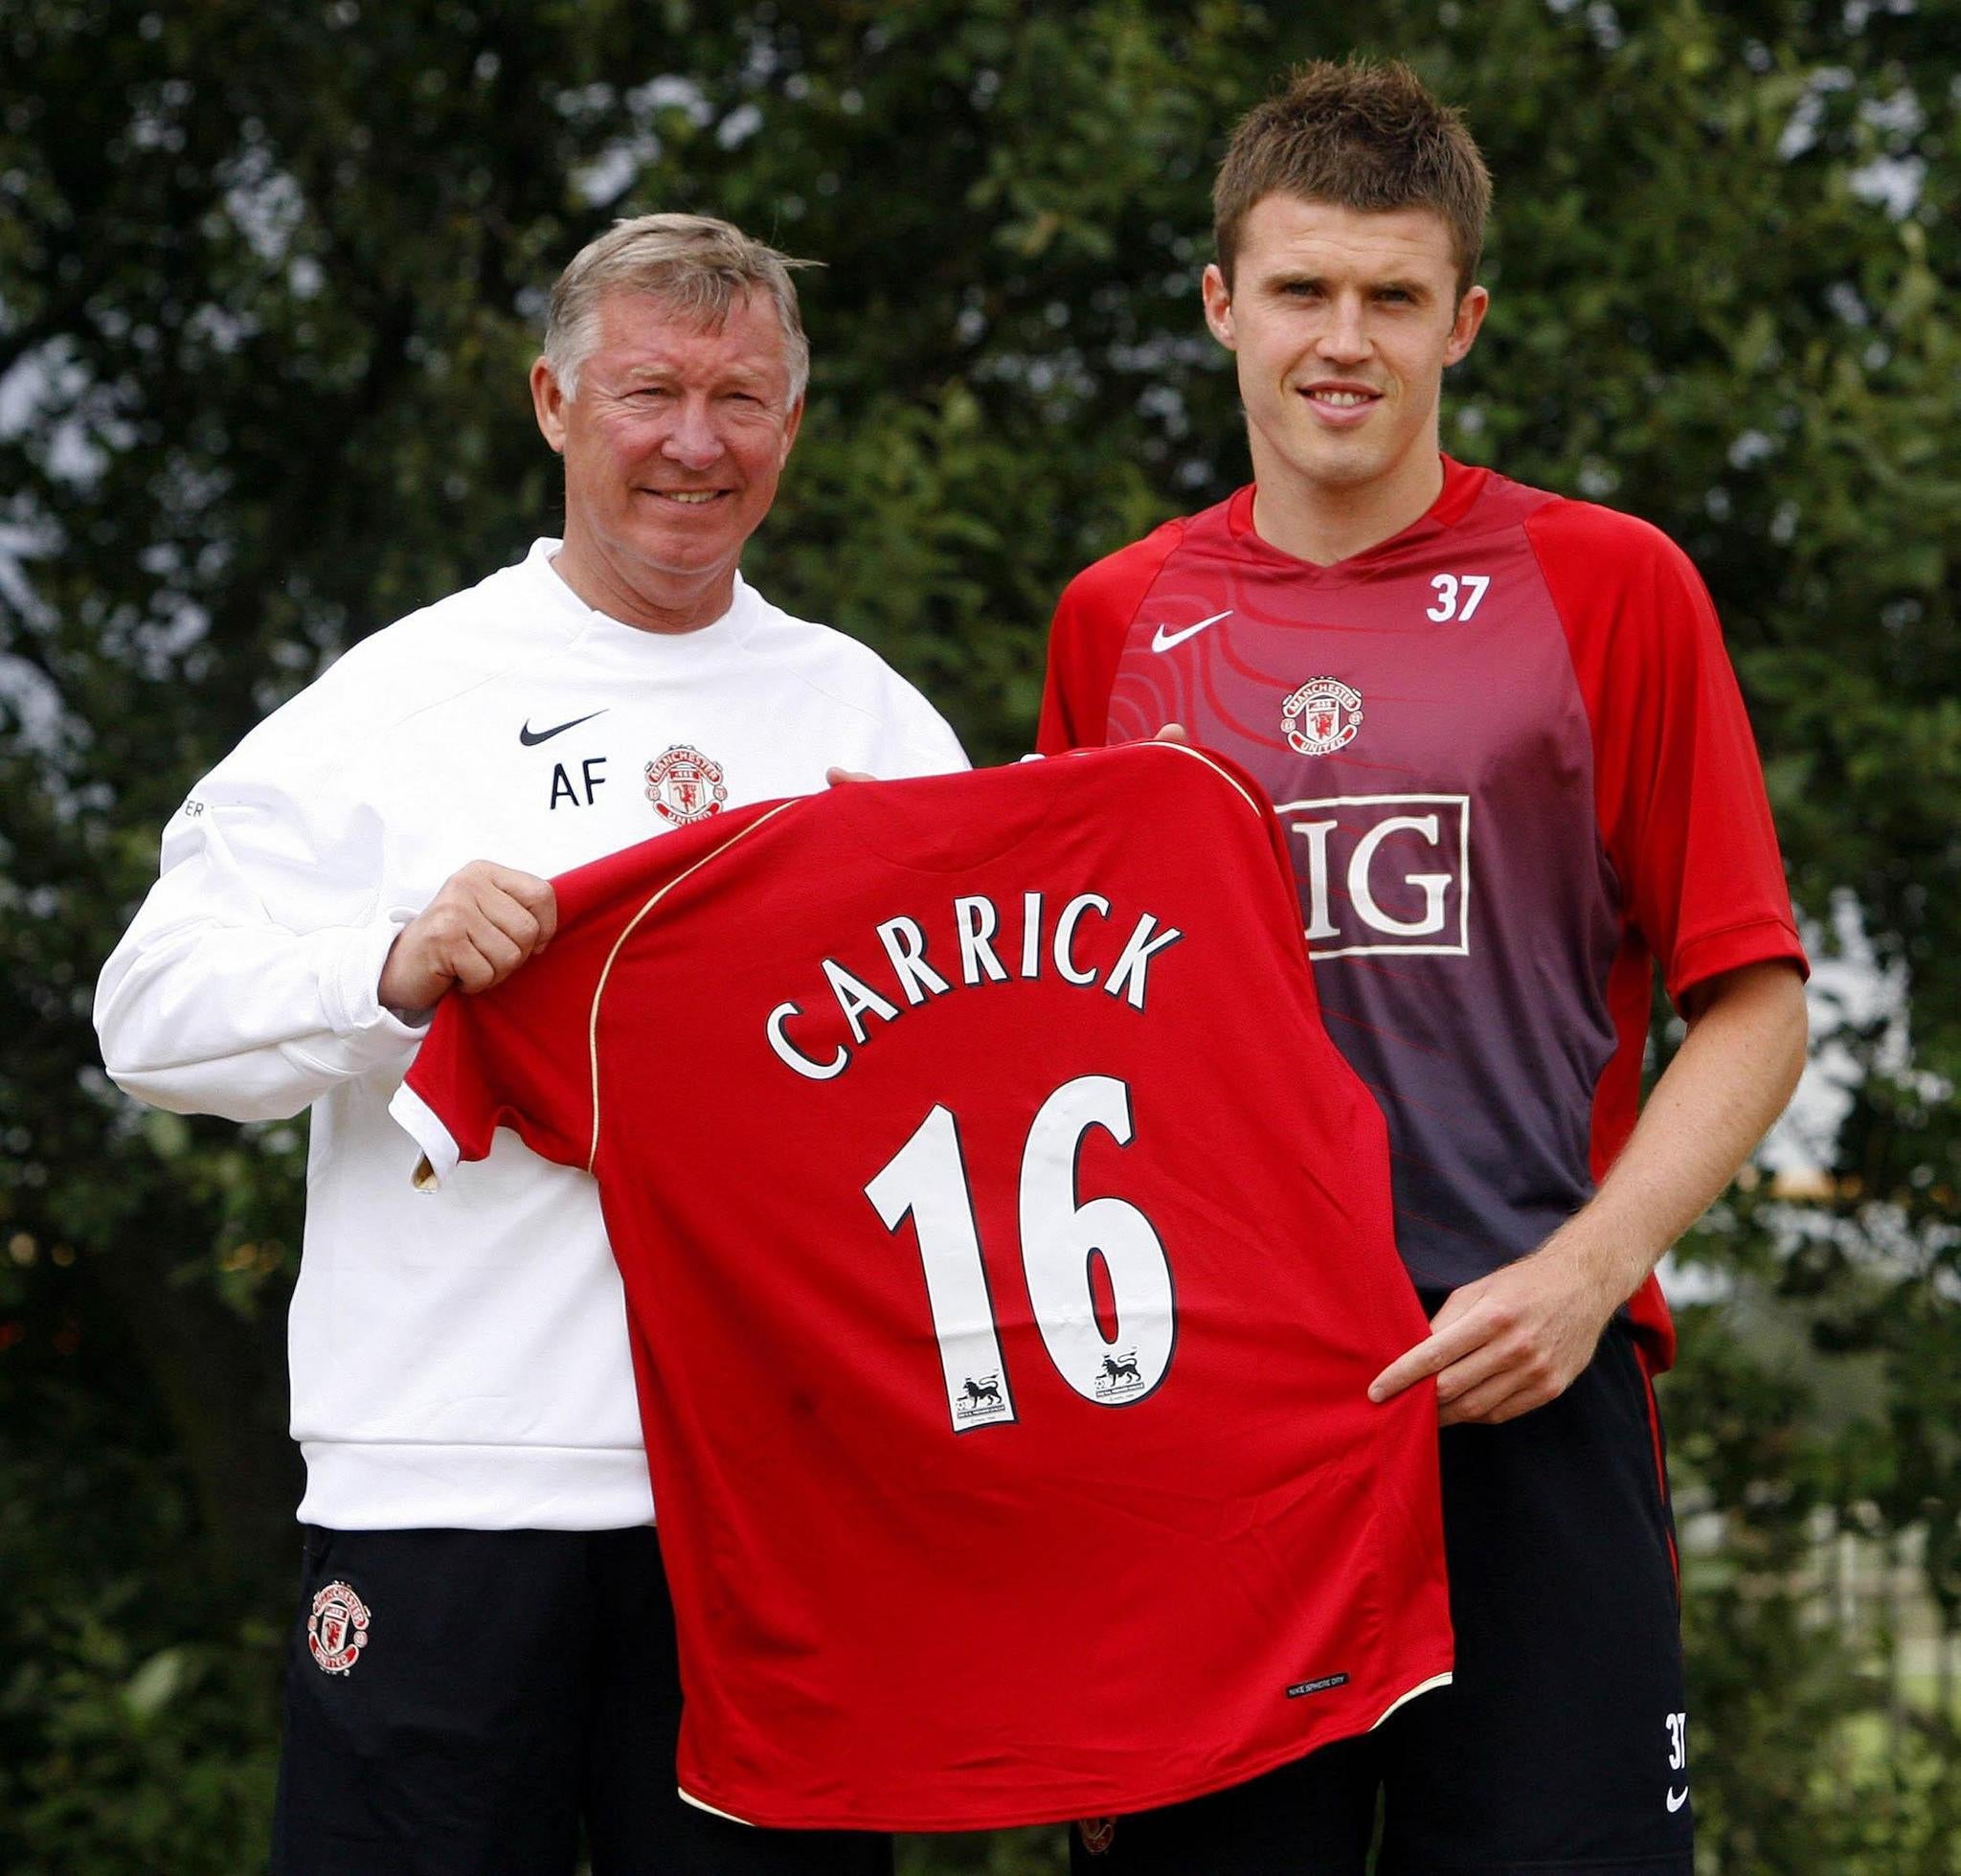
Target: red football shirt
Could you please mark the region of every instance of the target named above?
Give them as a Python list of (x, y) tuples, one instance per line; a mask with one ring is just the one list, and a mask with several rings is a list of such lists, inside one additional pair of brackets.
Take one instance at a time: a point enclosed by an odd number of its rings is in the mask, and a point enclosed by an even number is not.
[[(1056, 610), (1039, 743), (1046, 752), (1148, 736), (1172, 720), (1257, 777), (1284, 826), (1324, 1019), (1341, 1051), (1382, 1102), (1391, 1136), (1400, 1248), (1418, 1285), (1450, 1290), (1534, 1249), (1587, 1200), (1634, 1125), (1655, 962), (1674, 998), (1716, 973), (1769, 959), (1804, 963), (1749, 728), (1705, 589), (1682, 553), (1646, 523), (1446, 461), (1444, 489), (1427, 515), (1373, 549), (1326, 568), (1292, 557), (1253, 531), (1251, 488), (1096, 563), (1071, 582)], [(1672, 1358), (1673, 1329), (1653, 1278), (1630, 1305), (1658, 1367)]]
[(508, 1125), (541, 1155), (594, 1171), (627, 1292), (686, 1691), (679, 1784), (691, 1799), (760, 1825), (956, 1830), (1129, 1812), (1227, 1786), (1376, 1722), (1451, 1668), (1431, 1388), (1371, 1407), (1366, 1383), (1426, 1330), (1394, 1250), (1382, 1117), (1320, 1028), (1281, 834), (1246, 777), (1191, 750), (1147, 745), (989, 772), (859, 786), (723, 815), (565, 876), (554, 944), (490, 995), (444, 1001), (395, 1106), (440, 1176)]

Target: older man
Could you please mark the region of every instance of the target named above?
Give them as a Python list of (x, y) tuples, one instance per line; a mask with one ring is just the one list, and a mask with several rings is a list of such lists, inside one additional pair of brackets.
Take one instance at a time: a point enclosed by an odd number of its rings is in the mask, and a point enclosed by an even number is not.
[[(313, 1111), (304, 1252), (290, 1321), (294, 1430), (306, 1460), (303, 1598), (292, 1635), (275, 1864), (283, 1872), (571, 1871), (584, 1823), (595, 1870), (862, 1870), (890, 1865), (881, 1839), (749, 1830), (680, 1804), (672, 1774), (680, 1696), (620, 1292), (590, 1182), (534, 1157), (509, 1133), (440, 1209), (418, 1204), (408, 1180), (415, 1150), (386, 1110), (436, 1003), (498, 983), (552, 938), (550, 874), (746, 802), (819, 789), (833, 765), (890, 778), (964, 767), (956, 737), (921, 697), (864, 646), (771, 607), (737, 573), (742, 546), (769, 509), (802, 416), (808, 351), (784, 259), (719, 220), (659, 215), (621, 223), (580, 253), (558, 282), (531, 387), (540, 430), (565, 460), (566, 531), (513, 566), (369, 638), (253, 733), (196, 787), (165, 832), (162, 876), (102, 974), (97, 1015), (107, 1066), (121, 1087), (156, 1106), (250, 1120)], [(673, 1088), (675, 1125), (713, 1128), (729, 1119), (683, 1077)]]

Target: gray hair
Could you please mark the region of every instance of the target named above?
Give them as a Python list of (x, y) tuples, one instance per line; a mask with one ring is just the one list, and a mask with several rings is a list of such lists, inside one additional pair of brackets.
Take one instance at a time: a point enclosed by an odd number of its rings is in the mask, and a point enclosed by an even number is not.
[(785, 256), (720, 219), (685, 214), (655, 214), (621, 220), (582, 249), (559, 276), (551, 296), (542, 352), (568, 398), (575, 397), (580, 368), (597, 344), (599, 300), (611, 290), (647, 294), (685, 319), (718, 328), (739, 299), (759, 291), (773, 304), (782, 331), (792, 406), (800, 398), (808, 381), (809, 353), (790, 268), (818, 264)]

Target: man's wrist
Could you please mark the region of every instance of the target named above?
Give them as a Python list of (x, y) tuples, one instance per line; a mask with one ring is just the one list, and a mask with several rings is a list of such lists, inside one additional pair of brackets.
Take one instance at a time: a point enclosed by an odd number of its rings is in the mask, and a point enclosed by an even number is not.
[(410, 982), (411, 974), (400, 955), (404, 928), (395, 937), (383, 960), (375, 992), (376, 1000), (382, 1008), (404, 1024), (415, 1028), (426, 1024), (434, 1000), (417, 994), (417, 987)]
[(336, 1032), (345, 1035), (377, 1032), (398, 1041), (417, 1035), (427, 1025), (429, 1009), (418, 1007), (394, 985), (388, 983), (389, 963), (395, 954), (402, 933), (415, 915), (407, 909), (393, 909), (372, 925), (349, 934), (336, 969), (329, 1018)]
[(1545, 1242), (1541, 1254), (1564, 1263), (1586, 1293), (1603, 1323), (1642, 1286), (1667, 1246), (1651, 1244), (1646, 1237), (1624, 1225), (1617, 1227), (1607, 1219), (1591, 1219), (1584, 1209)]

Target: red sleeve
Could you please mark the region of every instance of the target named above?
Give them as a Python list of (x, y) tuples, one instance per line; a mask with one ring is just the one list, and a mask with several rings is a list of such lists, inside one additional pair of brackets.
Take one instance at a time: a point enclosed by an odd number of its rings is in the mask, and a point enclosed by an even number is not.
[(559, 925), (549, 946), (495, 988), (476, 997), (452, 992), (440, 1005), (390, 1112), (420, 1143), (428, 1165), (417, 1184), (440, 1183), (459, 1162), (485, 1159), (497, 1127), (509, 1127), (541, 1158), (588, 1169), (595, 1152), (593, 1005), (619, 940), (661, 887), (679, 880), (784, 803), (764, 801), (643, 842), (554, 878)]
[(1048, 667), (1035, 747), (1043, 755), (1055, 755), (1071, 748), (1103, 745), (1108, 741), (1108, 706), (1123, 646), (1132, 622), (1163, 564), (1183, 537), (1184, 522), (1176, 520), (1163, 524), (1145, 538), (1093, 564), (1069, 583), (1060, 599), (1051, 623)]
[(497, 1127), (509, 1127), (537, 1154), (557, 1164), (585, 1167), (592, 1148), (592, 1107), (589, 1038), (591, 1003), (618, 919), (561, 926), (550, 945), (494, 989), (474, 997), (454, 991), (442, 1000), (391, 1111), (422, 1148), (428, 1170), (417, 1174), (417, 1184), (440, 1183), (459, 1162), (485, 1159)]
[(1526, 519), (1525, 528), (1564, 625), (1592, 734), (1597, 821), (1630, 916), (1660, 965), (1670, 998), (1715, 975), (1755, 962), (1786, 959), (1806, 969), (1751, 731), (1710, 598), (1690, 561), (1663, 533), (1634, 518), (1588, 504), (1557, 500)]

